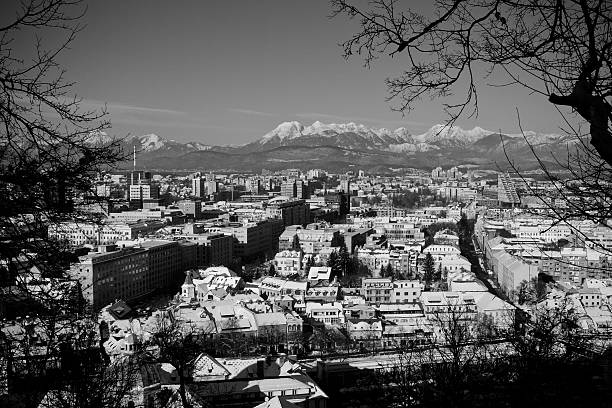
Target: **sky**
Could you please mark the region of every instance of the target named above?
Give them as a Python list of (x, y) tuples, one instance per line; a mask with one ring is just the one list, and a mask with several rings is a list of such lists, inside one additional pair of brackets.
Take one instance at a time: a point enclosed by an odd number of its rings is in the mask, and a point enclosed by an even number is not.
[[(359, 58), (344, 60), (340, 43), (356, 30), (356, 22), (340, 17), (330, 19), (330, 3), (325, 0), (205, 0), (187, 0), (178, 2), (165, 0), (86, 0), (87, 12), (82, 21), (86, 26), (60, 60), (85, 106), (96, 108), (106, 104), (113, 126), (109, 133), (120, 136), (154, 133), (166, 138), (183, 142), (194, 141), (213, 145), (246, 143), (259, 138), (282, 122), (296, 120), (308, 125), (317, 120), (327, 123), (355, 122), (374, 127), (396, 128), (402, 126), (417, 134), (446, 119), (441, 100), (425, 100), (405, 116), (390, 109), (384, 78), (400, 74), (406, 57), (402, 55), (380, 59), (368, 70)], [(517, 108), (519, 108), (523, 128), (548, 133), (559, 132), (559, 115), (544, 97), (516, 87), (496, 88), (481, 86), (479, 117), (460, 119), (456, 124), (467, 129), (477, 125), (489, 130), (518, 133)], [(43, 39), (51, 45), (57, 38), (50, 36)]]

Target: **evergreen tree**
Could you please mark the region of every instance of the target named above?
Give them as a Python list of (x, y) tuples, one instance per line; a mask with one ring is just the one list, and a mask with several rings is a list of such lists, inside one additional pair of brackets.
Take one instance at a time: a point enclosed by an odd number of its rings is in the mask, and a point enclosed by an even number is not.
[(428, 252), (425, 258), (423, 269), (423, 278), (425, 282), (425, 287), (428, 288), (430, 287), (434, 276), (435, 268), (435, 264), (432, 255)]
[(269, 276), (276, 276), (276, 272), (275, 267), (273, 263), (271, 263), (269, 268), (268, 275)]
[(351, 258), (344, 241), (342, 241), (338, 254), (337, 262), (338, 266), (337, 268), (339, 272), (340, 276), (346, 276), (352, 273), (352, 265)]
[(296, 235), (294, 238), (291, 249), (295, 251), (301, 251), (301, 247), (299, 237)]
[(441, 262), (438, 266), (436, 273), (434, 275), (433, 280), (437, 282), (441, 281), (442, 280), (442, 276), (443, 272), (442, 271), (442, 267)]
[(339, 257), (338, 253), (335, 251), (330, 254), (330, 255), (327, 262), (327, 266), (331, 268), (331, 272), (330, 279), (332, 279), (336, 276), (340, 275), (339, 266)]
[(386, 277), (393, 278), (394, 276), (394, 270), (391, 264), (392, 263), (388, 263), (386, 267), (385, 276)]

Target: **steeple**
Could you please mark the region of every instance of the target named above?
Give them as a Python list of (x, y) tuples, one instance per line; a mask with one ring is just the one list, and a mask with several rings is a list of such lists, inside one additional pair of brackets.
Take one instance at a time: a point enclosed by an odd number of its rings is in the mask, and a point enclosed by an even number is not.
[(181, 287), (181, 299), (185, 302), (190, 302), (196, 300), (195, 285), (193, 282), (192, 275), (191, 271), (187, 271), (185, 281)]

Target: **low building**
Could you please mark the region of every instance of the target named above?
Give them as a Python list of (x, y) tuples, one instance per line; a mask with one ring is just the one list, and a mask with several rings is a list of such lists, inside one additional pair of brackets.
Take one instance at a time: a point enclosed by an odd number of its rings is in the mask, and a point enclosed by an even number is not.
[(303, 255), (301, 251), (286, 250), (277, 253), (274, 258), (274, 262), (275, 268), (277, 274), (283, 276), (288, 276), (292, 275), (301, 274), (303, 265), (302, 266)]
[(424, 285), (420, 281), (416, 280), (396, 280), (392, 282), (393, 288), (391, 293), (390, 302), (393, 303), (414, 303), (420, 300), (421, 293), (424, 289)]
[(335, 285), (336, 286), (319, 286), (311, 287), (307, 290), (305, 298), (306, 302), (332, 303), (338, 300), (339, 286)]
[(362, 280), (362, 292), (366, 302), (373, 303), (390, 303), (393, 290), (393, 282), (391, 278), (366, 278)]

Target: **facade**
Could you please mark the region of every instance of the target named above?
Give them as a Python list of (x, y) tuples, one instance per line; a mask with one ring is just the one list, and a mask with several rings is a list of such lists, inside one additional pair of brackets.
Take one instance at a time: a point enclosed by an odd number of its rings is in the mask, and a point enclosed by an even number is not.
[(391, 303), (393, 288), (393, 281), (389, 278), (366, 278), (362, 280), (362, 293), (366, 301), (370, 303)]
[(152, 221), (131, 223), (129, 224), (120, 222), (107, 224), (99, 224), (88, 222), (66, 222), (54, 223), (49, 226), (48, 233), (50, 237), (68, 242), (71, 246), (94, 245), (110, 245), (122, 240), (131, 240), (154, 233), (165, 225), (162, 221), (154, 220)]
[(183, 200), (178, 202), (178, 207), (187, 218), (192, 219), (200, 219), (202, 216), (202, 212), (201, 210), (202, 206), (202, 202), (199, 200)]
[(258, 222), (250, 222), (239, 225), (219, 228), (220, 232), (223, 232), (234, 237), (234, 244), (233, 253), (235, 257), (239, 257), (245, 260), (254, 259), (258, 257), (271, 256), (277, 252), (278, 248), (278, 241), (279, 237), (283, 231), (283, 221), (278, 219), (271, 219)]
[(310, 221), (310, 206), (302, 199), (286, 200), (282, 197), (278, 197), (269, 201), (266, 210), (266, 217), (271, 218), (282, 219), (284, 226), (297, 225), (307, 225)]
[(146, 222), (155, 220), (173, 224), (175, 223), (184, 222), (185, 218), (182, 212), (176, 208), (175, 210), (169, 209), (144, 209), (146, 210), (141, 210), (117, 212), (113, 212), (109, 213), (109, 219), (117, 222), (134, 223), (144, 221)]
[(416, 280), (397, 280), (393, 282), (393, 288), (391, 293), (390, 302), (393, 303), (415, 303), (419, 301), (421, 294), (423, 290), (424, 286), (420, 281)]
[(199, 176), (192, 178), (192, 196), (199, 198), (202, 198), (206, 196), (206, 179)]
[(507, 173), (499, 173), (498, 176), (498, 201), (502, 204), (508, 204), (514, 206), (520, 205), (520, 199), (513, 181), (511, 179)]
[[(138, 244), (138, 246), (146, 250), (148, 262), (148, 280), (151, 285), (151, 289), (165, 288), (175, 286), (179, 284), (183, 278), (184, 264), (183, 253), (177, 241), (160, 241), (145, 241)], [(192, 259), (189, 266), (192, 267), (195, 265), (195, 259)]]
[(391, 222), (376, 223), (375, 225), (377, 232), (384, 234), (390, 242), (401, 242), (420, 241), (424, 240), (424, 232), (422, 232), (420, 227), (410, 222), (393, 221)]
[(182, 234), (175, 238), (184, 239), (197, 244), (196, 266), (201, 267), (212, 265), (223, 265), (227, 266), (231, 264), (233, 256), (234, 238), (230, 236), (220, 233), (210, 233), (208, 234)]
[(80, 282), (84, 299), (91, 304), (94, 310), (98, 310), (119, 298), (128, 301), (144, 296), (155, 289), (152, 277), (149, 273), (149, 264), (147, 251), (142, 248), (126, 248), (119, 250), (115, 246), (99, 247), (99, 252), (92, 253), (80, 258), (78, 263), (72, 266), (71, 272)]
[(275, 255), (274, 262), (276, 271), (278, 275), (285, 276), (300, 274), (302, 271), (302, 264), (303, 256), (301, 251), (286, 250), (279, 252)]

